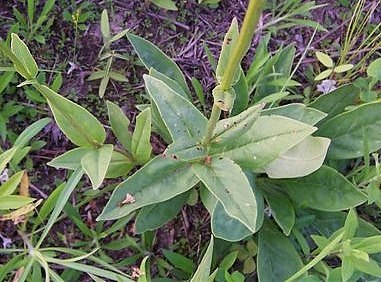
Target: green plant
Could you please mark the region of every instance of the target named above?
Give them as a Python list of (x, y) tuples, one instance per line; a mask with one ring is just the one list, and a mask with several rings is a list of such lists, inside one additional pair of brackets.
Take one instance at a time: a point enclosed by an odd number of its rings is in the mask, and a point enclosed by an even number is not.
[(323, 80), (323, 79), (327, 78), (333, 74), (337, 74), (349, 71), (350, 70), (354, 67), (352, 64), (343, 64), (336, 66), (330, 56), (322, 52), (319, 51), (315, 53), (315, 54), (320, 63), (322, 63), (322, 64), (329, 69), (325, 70), (319, 74), (315, 77), (315, 81)]
[[(87, 174), (94, 189), (98, 189), (106, 176), (114, 178), (125, 174), (137, 164), (143, 164), (149, 160), (151, 155), (150, 133), (151, 121), (150, 109), (147, 109), (138, 115), (134, 132), (130, 133), (128, 129), (129, 121), (118, 106), (109, 102), (108, 107), (111, 126), (117, 138), (121, 138), (124, 149), (116, 149), (112, 144), (104, 144), (106, 133), (101, 123), (91, 114), (83, 108), (58, 94), (50, 88), (37, 81), (38, 68), (26, 45), (16, 35), (12, 33), (11, 48), (1, 42), (1, 50), (13, 63), (16, 70), (25, 80), (21, 85), (30, 85), (40, 92), (47, 101), (58, 125), (71, 141), (79, 147), (71, 150), (51, 161), (50, 166), (75, 170), (66, 185), (62, 187), (60, 193), (54, 196), (51, 201), (44, 204), (45, 209), (49, 209), (52, 213), (46, 227), (35, 244), (26, 239), (26, 245), (35, 250), (30, 254), (31, 258), (24, 271), (20, 281), (24, 281), (28, 276), (31, 269), (35, 265), (44, 269), (47, 276), (57, 280), (57, 274), (47, 265), (50, 263), (62, 265), (72, 269), (86, 272), (115, 280), (130, 281), (124, 274), (96, 258), (91, 257), (96, 250), (89, 253), (73, 252), (66, 249), (46, 249), (40, 248), (48, 233), (60, 214), (73, 190), (78, 184), (83, 175)], [(67, 260), (62, 260), (48, 254), (52, 251), (56, 251), (73, 255), (78, 257)], [(19, 154), (25, 155), (29, 148), (23, 148), (20, 144), (24, 146), (27, 140), (22, 133), (14, 144), (21, 147)], [(90, 259), (106, 268), (106, 270), (78, 263), (77, 260)], [(110, 234), (106, 232), (98, 236), (99, 240)], [(75, 213), (69, 211), (73, 220)], [(88, 229), (87, 234), (94, 235)], [(81, 224), (81, 230), (86, 230)], [(9, 271), (9, 266), (3, 271)], [(51, 207), (46, 208), (45, 204)]]
[(114, 59), (120, 59), (127, 60), (129, 59), (118, 53), (110, 48), (112, 43), (120, 39), (125, 36), (128, 30), (124, 30), (113, 36), (111, 34), (108, 15), (107, 10), (103, 10), (101, 18), (101, 31), (103, 38), (103, 42), (104, 44), (99, 53), (100, 62), (107, 59), (106, 65), (104, 70), (98, 70), (91, 74), (88, 80), (94, 80), (101, 79), (98, 93), (101, 98), (104, 96), (106, 89), (110, 79), (121, 82), (129, 82), (124, 75), (118, 72), (112, 71), (111, 68)]
[(45, 37), (54, 21), (54, 16), (49, 17), (52, 10), (55, 4), (55, 0), (50, 0), (46, 1), (42, 9), (41, 13), (37, 17), (36, 10), (39, 0), (27, 0), (27, 17), (15, 7), (13, 7), (13, 13), (17, 21), (17, 26), (15, 32), (19, 32), (24, 35), (27, 40), (31, 40), (33, 39), (42, 44), (45, 44), (46, 40)]
[[(380, 40), (381, 35), (379, 31), (381, 26), (381, 23), (374, 25), (369, 24), (373, 13), (381, 3), (377, 2), (373, 3), (370, 7), (365, 7), (366, 1), (364, 0), (359, 0), (354, 7), (350, 21), (346, 31), (345, 37), (341, 45), (339, 65), (342, 65), (348, 62), (352, 63), (356, 60), (356, 63), (350, 73), (345, 76), (346, 79), (353, 78), (357, 73), (362, 71), (366, 61), (380, 48), (381, 41)], [(358, 54), (365, 54), (359, 58)]]
[[(356, 216), (354, 209), (366, 202), (380, 204), (379, 194), (380, 173), (378, 155), (372, 164), (369, 155), (381, 148), (379, 115), (381, 102), (375, 101), (358, 105), (360, 90), (353, 85), (345, 85), (305, 105), (296, 103), (280, 106), (272, 102), (280, 100), (270, 96), (276, 92), (262, 92), (263, 97), (249, 99), (248, 77), (239, 65), (248, 48), (265, 1), (251, 0), (240, 32), (235, 18), (225, 37), (216, 69), (216, 86), (212, 92), (214, 100), (209, 120), (190, 101), (191, 94), (186, 80), (179, 67), (153, 44), (131, 33), (126, 35), (149, 74), (144, 76), (145, 84), (151, 102), (138, 116), (134, 133), (128, 131), (129, 121), (118, 106), (108, 102), (109, 117), (112, 130), (124, 148), (119, 148), (105, 143), (106, 133), (101, 123), (85, 109), (65, 98), (37, 80), (38, 68), (26, 45), (16, 35), (12, 35), (11, 48), (2, 42), (0, 49), (12, 62), (16, 70), (25, 80), (21, 85), (29, 85), (39, 91), (47, 101), (57, 124), (76, 147), (51, 161), (49, 165), (74, 171), (55, 196), (51, 195), (42, 208), (48, 222), (37, 238), (24, 239), (29, 250), (20, 250), (21, 255), (8, 262), (0, 274), (4, 276), (19, 265), (25, 267), (19, 281), (25, 281), (31, 273), (39, 273), (44, 269), (47, 276), (61, 282), (61, 277), (50, 265), (57, 264), (77, 271), (88, 272), (91, 277), (102, 277), (113, 280), (131, 281), (131, 277), (109, 264), (100, 241), (111, 233), (106, 231), (100, 232), (106, 220), (117, 220), (113, 232), (124, 225), (136, 215), (135, 222), (136, 233), (141, 234), (149, 246), (152, 241), (152, 231), (174, 218), (185, 204), (198, 193), (211, 218), (212, 238), (197, 270), (193, 261), (175, 252), (166, 251), (160, 265), (164, 271), (170, 269), (179, 276), (194, 282), (211, 280), (244, 281), (244, 274), (234, 268), (239, 253), (229, 253), (220, 263), (212, 261), (215, 237), (232, 242), (246, 240), (251, 243), (249, 255), (241, 258), (251, 264), (255, 255), (259, 281), (294, 281), (300, 279), (333, 279), (338, 276), (347, 280), (369, 274), (381, 278), (377, 257), (368, 257), (378, 250), (380, 231)], [(113, 192), (97, 223), (99, 229), (94, 232), (82, 224), (76, 207), (65, 207), (70, 196), (84, 174), (88, 176), (94, 189), (99, 188), (107, 176), (114, 177), (127, 174), (134, 165), (143, 166), (115, 188), (110, 186), (104, 189)], [(58, 248), (43, 248), (42, 244), (63, 209), (88, 238), (94, 238), (88, 252)], [(267, 67), (273, 69), (265, 75), (280, 73), (285, 83), (275, 87), (288, 87), (293, 56), (292, 46), (278, 51), (283, 55), (284, 66), (277, 53)], [(145, 257), (141, 263), (139, 281), (150, 281), (150, 261), (140, 246), (127, 237), (108, 244), (110, 250), (120, 244), (133, 245), (138, 251), (138, 258)], [(163, 154), (151, 158), (150, 132), (151, 124), (169, 145)], [(342, 266), (330, 267), (324, 259), (333, 257), (342, 258)], [(377, 61), (368, 71), (371, 77), (378, 77)], [(84, 259), (96, 263), (97, 267), (77, 262)], [(72, 255), (71, 259), (62, 260), (61, 253)], [(222, 110), (230, 117), (219, 120)], [(263, 98), (271, 102), (266, 108)], [(104, 195), (97, 190), (96, 195)]]

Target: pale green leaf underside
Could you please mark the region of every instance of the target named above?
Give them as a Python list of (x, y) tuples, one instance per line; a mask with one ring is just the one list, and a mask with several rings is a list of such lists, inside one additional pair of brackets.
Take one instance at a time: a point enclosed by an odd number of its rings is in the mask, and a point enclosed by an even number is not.
[(307, 136), (305, 139), (270, 163), (264, 169), (270, 178), (291, 178), (302, 177), (314, 172), (315, 171), (320, 168), (323, 163), (327, 153), (330, 142), (330, 139), (322, 137), (317, 137)]

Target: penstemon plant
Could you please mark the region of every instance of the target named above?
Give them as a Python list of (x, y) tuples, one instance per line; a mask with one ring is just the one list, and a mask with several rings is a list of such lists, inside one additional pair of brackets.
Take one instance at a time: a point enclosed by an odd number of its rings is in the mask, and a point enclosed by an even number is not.
[[(0, 48), (13, 63), (16, 70), (25, 80), (20, 86), (30, 84), (46, 98), (57, 124), (70, 140), (78, 147), (56, 158), (49, 163), (53, 167), (74, 170), (48, 222), (47, 226), (30, 256), (45, 267), (49, 263), (62, 263), (41, 253), (38, 249), (62, 210), (71, 193), (84, 174), (88, 175), (94, 189), (98, 189), (106, 177), (113, 178), (126, 175), (136, 164), (142, 167), (117, 186), (97, 220), (101, 221), (125, 218), (136, 212), (135, 226), (138, 235), (158, 228), (176, 216), (189, 199), (196, 191), (211, 217), (212, 237), (208, 248), (191, 281), (207, 281), (215, 276), (217, 270), (211, 274), (214, 237), (233, 242), (240, 241), (254, 234), (258, 247), (257, 260), (259, 281), (295, 281), (317, 271), (320, 276), (333, 277), (338, 274), (346, 281), (358, 271), (381, 277), (381, 268), (368, 255), (379, 251), (380, 232), (357, 217), (353, 209), (347, 215), (341, 211), (353, 208), (367, 201), (378, 202), (374, 190), (361, 190), (340, 173), (340, 160), (365, 157), (381, 148), (378, 117), (381, 104), (377, 101), (346, 109), (354, 104), (360, 95), (358, 89), (352, 85), (343, 86), (307, 105), (294, 103), (278, 107), (266, 104), (266, 98), (275, 92), (260, 91), (263, 97), (251, 99), (248, 84), (252, 83), (241, 67), (241, 62), (250, 46), (254, 31), (264, 5), (265, 0), (251, 0), (240, 31), (234, 18), (225, 37), (216, 70), (216, 86), (212, 92), (214, 100), (209, 120), (191, 103), (191, 92), (179, 67), (153, 44), (129, 32), (126, 36), (149, 73), (143, 77), (151, 102), (149, 106), (145, 105), (137, 118), (134, 132), (127, 131), (130, 122), (117, 105), (107, 101), (111, 128), (123, 148), (119, 149), (111, 144), (105, 144), (106, 134), (102, 124), (88, 111), (36, 81), (38, 68), (26, 45), (16, 35), (12, 35), (11, 48), (2, 43)], [(152, 157), (150, 139), (151, 125), (169, 145), (162, 154)], [(324, 257), (337, 255), (343, 262), (343, 268), (331, 270), (323, 261)], [(377, 169), (374, 175), (368, 173), (362, 185), (377, 184), (379, 174)], [(122, 274), (106, 272), (103, 277), (131, 281)], [(33, 261), (26, 266), (21, 281), (25, 280), (32, 266)], [(373, 247), (365, 248), (364, 237), (372, 238)], [(317, 248), (311, 253), (308, 237), (313, 239)], [(229, 117), (220, 120), (221, 112), (226, 112)], [(324, 221), (333, 218), (335, 222), (328, 226)], [(256, 77), (255, 69), (251, 69), (249, 77)], [(274, 265), (275, 269), (268, 271), (268, 265)], [(300, 254), (305, 254), (306, 266)], [(142, 269), (148, 268), (144, 259)], [(283, 54), (293, 53), (291, 48)]]

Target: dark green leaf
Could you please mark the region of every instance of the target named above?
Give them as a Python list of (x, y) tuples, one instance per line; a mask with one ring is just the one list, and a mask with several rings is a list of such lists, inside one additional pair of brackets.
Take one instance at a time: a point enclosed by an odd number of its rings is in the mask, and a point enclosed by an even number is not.
[(259, 232), (257, 265), (259, 281), (266, 282), (275, 282), (284, 281), (303, 267), (303, 263), (289, 238), (288, 238), (278, 231), (274, 225), (268, 221), (267, 220)]
[(363, 104), (350, 111), (341, 114), (333, 118), (321, 126), (317, 134), (331, 139), (332, 141), (327, 157), (330, 159), (349, 159), (359, 157), (364, 155), (364, 137), (363, 132), (366, 132), (367, 145), (370, 152), (374, 152), (381, 148), (381, 119), (378, 117), (381, 110), (381, 102), (375, 102), (373, 103)]
[(322, 166), (319, 170), (312, 174), (301, 178), (275, 181), (273, 182), (280, 186), (298, 205), (324, 211), (338, 211), (347, 209), (359, 205), (367, 200), (366, 196), (361, 192), (350, 182), (342, 175), (335, 170), (327, 166)]
[(73, 143), (79, 146), (86, 147), (96, 147), (103, 144), (106, 137), (105, 131), (102, 125), (92, 114), (82, 107), (56, 93), (47, 87), (46, 86), (37, 84), (33, 86), (45, 96), (52, 111), (58, 126)]
[(183, 89), (186, 93), (190, 93), (185, 78), (180, 69), (174, 62), (157, 47), (150, 42), (138, 36), (128, 33), (127, 36), (128, 40), (130, 41), (143, 64), (145, 65), (148, 70), (153, 68), (179, 83)]

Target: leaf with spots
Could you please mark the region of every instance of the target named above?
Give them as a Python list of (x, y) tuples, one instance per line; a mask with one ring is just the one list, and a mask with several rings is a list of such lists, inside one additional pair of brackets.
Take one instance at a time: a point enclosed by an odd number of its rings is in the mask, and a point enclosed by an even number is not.
[(224, 158), (212, 158), (210, 164), (211, 165), (193, 164), (193, 169), (198, 178), (202, 181), (207, 188), (219, 201), (223, 206), (228, 215), (238, 220), (250, 230), (254, 233), (256, 231), (257, 211), (257, 204), (256, 199), (249, 182), (244, 173), (238, 165), (231, 160)]

